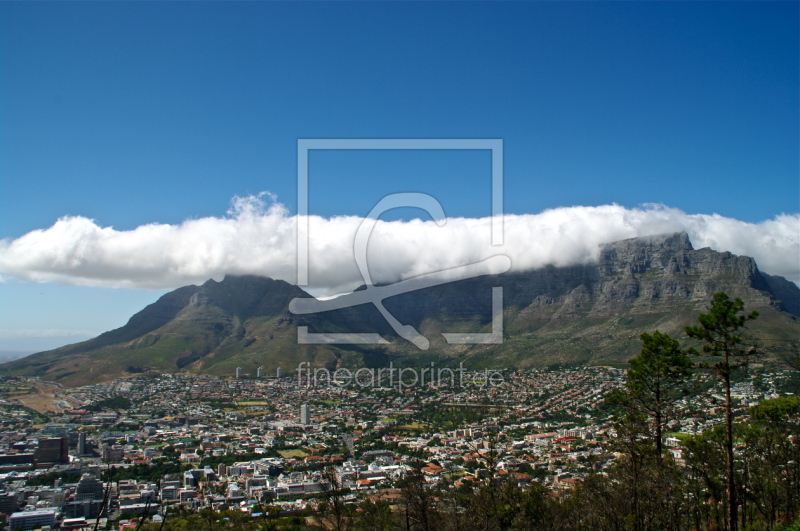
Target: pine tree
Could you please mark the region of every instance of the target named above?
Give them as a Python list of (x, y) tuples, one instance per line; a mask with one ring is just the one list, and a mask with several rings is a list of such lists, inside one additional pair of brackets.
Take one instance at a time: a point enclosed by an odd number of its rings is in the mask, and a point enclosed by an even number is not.
[(687, 394), (686, 383), (691, 373), (691, 360), (679, 347), (679, 342), (670, 336), (655, 330), (652, 335), (644, 333), (640, 336), (643, 343), (641, 354), (629, 361), (630, 368), (626, 377), (632, 400), (642, 408), (653, 420), (654, 432), (653, 437), (658, 457), (661, 458), (663, 446), (663, 432), (673, 413), (672, 409), (676, 401)]
[(713, 296), (708, 313), (698, 315), (699, 325), (688, 327), (685, 330), (688, 336), (703, 341), (702, 350), (706, 355), (722, 359), (711, 366), (723, 384), (725, 391), (726, 466), (727, 470), (728, 518), (729, 531), (736, 531), (738, 527), (736, 491), (734, 465), (731, 393), (731, 376), (734, 371), (746, 365), (751, 357), (756, 353), (755, 347), (746, 345), (746, 339), (740, 332), (750, 320), (756, 319), (759, 313), (754, 311), (745, 315), (740, 315), (744, 310), (744, 304), (741, 298), (731, 299), (722, 291)]

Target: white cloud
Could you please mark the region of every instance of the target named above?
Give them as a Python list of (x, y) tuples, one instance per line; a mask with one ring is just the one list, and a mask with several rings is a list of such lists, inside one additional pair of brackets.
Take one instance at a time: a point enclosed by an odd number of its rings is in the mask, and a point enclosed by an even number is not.
[[(686, 230), (696, 248), (706, 247), (754, 257), (762, 271), (800, 281), (800, 214), (782, 215), (756, 224), (715, 215), (692, 215), (659, 204), (630, 209), (616, 205), (555, 208), (538, 214), (505, 216), (505, 246), (490, 246), (490, 219), (452, 218), (441, 228), (432, 221), (378, 222), (369, 244), (370, 270), (374, 283), (388, 283), (424, 273), (480, 261), (494, 254), (508, 254), (516, 271), (528, 270), (551, 264), (558, 266), (587, 263), (596, 259), (600, 244), (627, 238)], [(100, 226), (92, 220), (78, 216), (61, 218), (48, 229), (36, 230), (14, 240), (0, 240), (0, 275), (23, 280), (93, 286), (168, 289), (230, 274), (256, 274), (296, 282), (296, 219), (268, 193), (257, 196), (235, 197), (226, 216), (186, 220), (179, 225), (149, 224), (126, 232)], [(353, 256), (353, 240), (362, 218), (347, 216), (328, 219), (312, 216), (310, 220), (310, 291), (323, 296), (348, 291), (363, 283)]]

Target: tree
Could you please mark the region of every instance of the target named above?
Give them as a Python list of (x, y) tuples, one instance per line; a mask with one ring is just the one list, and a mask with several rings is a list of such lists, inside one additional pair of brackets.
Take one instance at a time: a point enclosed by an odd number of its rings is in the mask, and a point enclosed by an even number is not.
[(347, 510), (345, 496), (350, 490), (344, 487), (335, 467), (330, 466), (325, 468), (322, 474), (322, 479), (325, 485), (323, 496), (324, 501), (320, 503), (319, 510), (317, 517), (321, 524), (325, 529), (330, 528), (336, 531), (341, 531), (345, 529)]
[(385, 501), (375, 501), (368, 499), (361, 502), (359, 506), (361, 510), (360, 514), (356, 521), (355, 529), (367, 531), (389, 531), (395, 528), (395, 521), (392, 513), (390, 504)]
[(752, 355), (756, 353), (755, 347), (745, 345), (745, 338), (740, 332), (748, 322), (757, 318), (758, 312), (753, 311), (749, 314), (740, 315), (744, 310), (744, 304), (741, 298), (731, 299), (722, 291), (713, 296), (708, 313), (698, 315), (699, 325), (686, 327), (685, 331), (689, 337), (703, 341), (702, 351), (707, 355), (722, 359), (712, 365), (717, 377), (722, 381), (725, 391), (726, 466), (728, 503), (728, 524), (730, 531), (736, 531), (738, 527), (733, 445), (731, 394), (731, 374), (737, 369), (746, 365)]
[[(589, 504), (601, 508), (603, 526), (594, 520), (588, 527), (602, 527), (611, 526), (610, 522), (614, 522), (614, 526), (620, 526), (625, 519), (625, 515), (630, 515), (634, 529), (641, 529), (643, 518), (640, 500), (644, 486), (642, 479), (642, 471), (646, 466), (649, 454), (653, 454), (652, 447), (645, 443), (647, 431), (646, 417), (632, 396), (629, 381), (626, 389), (615, 389), (606, 395), (605, 401), (611, 405), (620, 407), (621, 411), (615, 415), (614, 427), (616, 434), (615, 448), (626, 457), (620, 462), (618, 473), (626, 478), (623, 484), (630, 486), (630, 492), (622, 495), (620, 503), (612, 503), (608, 491), (608, 482), (604, 479), (597, 478), (595, 482), (587, 482), (582, 493), (583, 498), (593, 501)], [(593, 518), (601, 516), (586, 513)]]
[(401, 504), (403, 508), (402, 521), (402, 529), (409, 531), (413, 530), (430, 531), (437, 529), (439, 524), (440, 516), (435, 503), (435, 495), (428, 486), (424, 477), (419, 470), (415, 470), (404, 478), (401, 483)]
[(781, 516), (791, 520), (796, 516), (800, 507), (798, 496), (800, 492), (800, 422), (800, 397), (792, 396), (763, 401), (750, 409), (751, 417), (750, 423), (743, 427), (743, 438), (746, 444), (744, 457), (747, 482), (744, 492), (748, 506), (757, 511), (769, 528), (773, 527)]
[(663, 431), (672, 414), (672, 408), (678, 399), (689, 393), (684, 384), (691, 373), (691, 360), (679, 347), (679, 342), (670, 336), (657, 330), (651, 335), (643, 332), (640, 337), (643, 343), (641, 354), (629, 361), (630, 367), (627, 376), (627, 385), (630, 391), (631, 399), (653, 418), (654, 432), (653, 436), (659, 460), (662, 456), (663, 442)]
[[(613, 472), (614, 480), (623, 486), (611, 488), (612, 483), (598, 480), (584, 490), (582, 496), (602, 505), (602, 510), (593, 516), (602, 519), (604, 526), (622, 522), (633, 529), (647, 529), (656, 526), (662, 529), (673, 529), (678, 525), (675, 518), (676, 496), (680, 488), (673, 479), (676, 474), (674, 462), (663, 459), (663, 433), (676, 401), (687, 393), (685, 383), (690, 374), (691, 361), (680, 348), (677, 340), (656, 330), (652, 335), (645, 333), (640, 336), (643, 343), (641, 353), (630, 361), (625, 388), (612, 391), (605, 398), (607, 403), (618, 407), (614, 427), (617, 435), (615, 446), (623, 455)], [(600, 525), (598, 520), (588, 526)]]
[(683, 471), (686, 485), (688, 507), (686, 507), (687, 516), (694, 529), (723, 529), (727, 512), (722, 505), (726, 498), (726, 485), (722, 479), (725, 475), (725, 437), (724, 428), (719, 425), (713, 428), (686, 438), (682, 442), (685, 467)]

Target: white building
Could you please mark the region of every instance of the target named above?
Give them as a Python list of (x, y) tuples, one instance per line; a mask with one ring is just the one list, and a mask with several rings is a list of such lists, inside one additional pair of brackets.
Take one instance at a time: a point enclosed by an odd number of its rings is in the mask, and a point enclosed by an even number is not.
[(32, 511), (14, 512), (9, 519), (9, 529), (18, 529), (25, 530), (37, 528), (43, 526), (48, 526), (53, 527), (56, 515), (54, 511), (48, 510), (36, 510)]

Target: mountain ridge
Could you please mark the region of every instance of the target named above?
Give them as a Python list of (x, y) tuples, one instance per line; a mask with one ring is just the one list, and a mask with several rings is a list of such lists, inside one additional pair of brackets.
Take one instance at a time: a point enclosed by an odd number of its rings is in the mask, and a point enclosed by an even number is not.
[[(0, 366), (4, 373), (38, 375), (70, 386), (99, 381), (130, 373), (184, 371), (231, 375), (239, 365), (252, 375), (260, 365), (272, 373), (278, 367), (289, 369), (302, 362), (327, 368), (428, 363), (462, 363), (474, 367), (526, 367), (559, 364), (622, 364), (639, 349), (638, 334), (658, 328), (677, 337), (685, 325), (694, 324), (698, 312), (703, 311), (714, 292), (723, 291), (734, 297), (742, 297), (748, 310), (757, 308), (763, 317), (754, 322), (754, 330), (769, 352), (787, 348), (800, 336), (800, 289), (788, 280), (760, 272), (753, 258), (704, 248), (695, 250), (685, 232), (616, 241), (602, 245), (595, 264), (560, 267), (550, 266), (526, 272), (513, 272), (463, 280), (387, 298), (384, 307), (404, 325), (411, 325), (431, 340), (431, 350), (423, 351), (397, 336), (375, 307), (366, 305), (308, 315), (293, 315), (287, 308), (293, 297), (311, 297), (299, 287), (266, 277), (228, 275), (221, 281), (210, 280), (199, 286), (185, 286), (166, 294), (131, 317), (126, 325), (84, 342), (36, 354)], [(503, 287), (504, 341), (498, 345), (447, 345), (441, 332), (491, 332), (491, 287)], [(309, 332), (380, 333), (389, 345), (297, 345), (297, 327), (307, 325)]]

